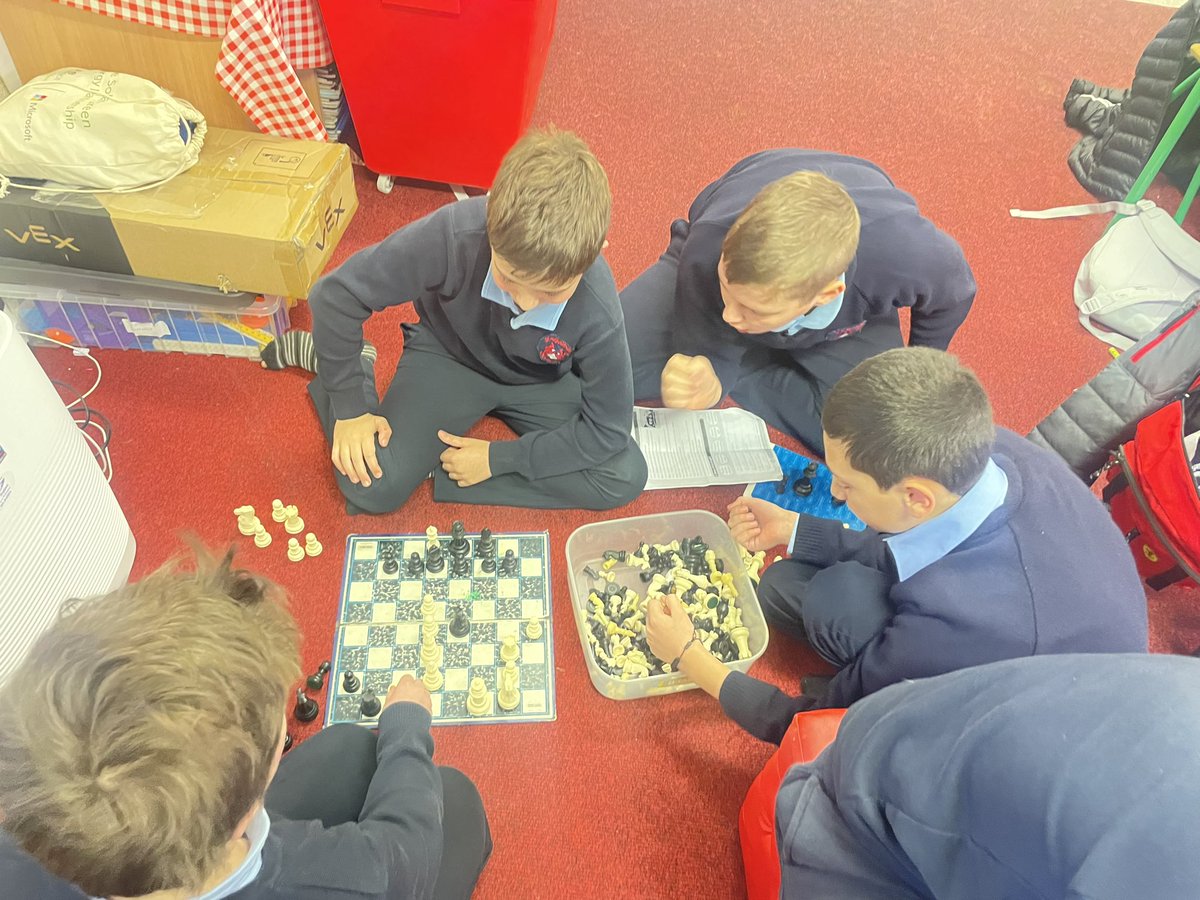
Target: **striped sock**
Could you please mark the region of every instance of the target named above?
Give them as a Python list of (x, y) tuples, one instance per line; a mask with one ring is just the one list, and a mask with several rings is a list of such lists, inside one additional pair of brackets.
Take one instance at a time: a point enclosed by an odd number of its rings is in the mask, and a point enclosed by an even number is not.
[[(261, 361), (267, 369), (280, 370), (289, 367), (298, 367), (315, 374), (318, 369), (318, 364), (314, 341), (311, 332), (295, 328), (267, 344), (261, 351)], [(373, 366), (377, 359), (377, 349), (369, 342), (364, 342), (362, 356)]]

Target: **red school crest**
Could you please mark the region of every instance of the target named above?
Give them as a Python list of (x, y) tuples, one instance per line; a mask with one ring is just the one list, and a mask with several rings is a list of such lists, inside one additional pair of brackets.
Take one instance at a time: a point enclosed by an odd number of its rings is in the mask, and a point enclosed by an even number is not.
[(541, 338), (538, 345), (538, 356), (544, 363), (560, 363), (569, 357), (573, 353), (573, 348), (556, 334), (548, 334)]
[(825, 341), (833, 341), (848, 337), (861, 331), (867, 322), (863, 321), (851, 326), (831, 331), (826, 334)]

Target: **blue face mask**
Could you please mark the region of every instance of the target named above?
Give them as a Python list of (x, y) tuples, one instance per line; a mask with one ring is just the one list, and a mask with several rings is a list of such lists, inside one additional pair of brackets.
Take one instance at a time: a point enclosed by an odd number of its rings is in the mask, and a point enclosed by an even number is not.
[[(801, 329), (817, 330), (825, 328), (832, 323), (839, 313), (843, 302), (845, 290), (826, 305), (815, 308), (780, 327), (771, 330), (772, 332), (793, 335)], [(844, 279), (844, 273), (839, 279)]]

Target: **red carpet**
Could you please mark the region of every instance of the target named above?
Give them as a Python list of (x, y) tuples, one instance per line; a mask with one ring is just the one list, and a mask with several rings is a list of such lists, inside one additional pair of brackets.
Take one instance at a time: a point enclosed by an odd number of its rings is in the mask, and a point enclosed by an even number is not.
[[(588, 140), (608, 170), (617, 202), (608, 258), (622, 286), (663, 251), (669, 225), (705, 183), (742, 156), (775, 145), (810, 146), (859, 154), (881, 163), (966, 250), (980, 285), (979, 302), (951, 348), (978, 371), (991, 394), (1001, 423), (1024, 432), (1109, 360), (1104, 347), (1077, 326), (1069, 292), (1078, 262), (1104, 228), (1101, 219), (1051, 222), (1012, 221), (1006, 211), (1087, 201), (1064, 162), (1076, 136), (1062, 124), (1061, 100), (1073, 75), (1112, 85), (1128, 85), (1136, 58), (1170, 11), (1120, 0), (1012, 0), (1006, 4), (840, 0), (818, 5), (751, 0), (730, 4), (699, 0), (563, 2), (535, 121), (575, 129)], [(432, 505), (428, 484), (400, 512), (378, 519), (346, 517), (329, 471), (328, 453), (298, 374), (267, 372), (240, 360), (110, 351), (98, 353), (106, 372), (93, 404), (113, 419), (113, 486), (139, 539), (138, 576), (179, 550), (178, 533), (190, 528), (214, 544), (238, 538), (232, 508), (247, 502), (262, 510), (276, 497), (295, 504), (328, 549), (321, 558), (291, 565), (279, 546), (259, 552), (244, 538), (243, 562), (286, 584), (305, 632), (304, 667), (310, 672), (330, 651), (347, 532), (414, 532), (462, 518), (470, 530), (550, 529), (553, 548), (559, 719), (554, 724), (437, 728), (438, 761), (460, 767), (479, 783), (491, 818), (497, 849), (477, 892), (484, 898), (612, 897), (616, 898), (737, 897), (743, 893), (735, 818), (743, 793), (770, 751), (724, 719), (715, 703), (696, 693), (621, 703), (602, 698), (588, 680), (568, 601), (561, 550), (569, 534), (595, 515)], [(383, 197), (365, 174), (357, 182), (363, 205), (338, 253), (338, 260), (452, 198), (448, 193), (400, 187)], [(1154, 650), (1175, 652), (1200, 643), (1200, 616), (1194, 596), (1175, 592), (1151, 597)], [(736, 488), (651, 493), (613, 516), (695, 507), (723, 513)], [(755, 674), (789, 687), (818, 663), (786, 639), (777, 636)], [(404, 310), (376, 317), (367, 333), (381, 348), (380, 372), (395, 365)], [(86, 385), (88, 367), (62, 353), (44, 352), (48, 367)], [(476, 433), (499, 437), (504, 428), (489, 422)]]

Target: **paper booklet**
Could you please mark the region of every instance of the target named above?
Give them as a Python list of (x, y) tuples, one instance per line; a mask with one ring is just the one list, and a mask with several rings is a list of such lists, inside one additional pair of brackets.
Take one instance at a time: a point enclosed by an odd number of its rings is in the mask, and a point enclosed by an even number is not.
[(777, 481), (782, 477), (781, 467), (772, 449), (765, 422), (750, 412), (736, 408), (697, 411), (672, 409), (654, 409), (634, 406), (633, 436), (646, 460), (649, 473), (646, 490)]

